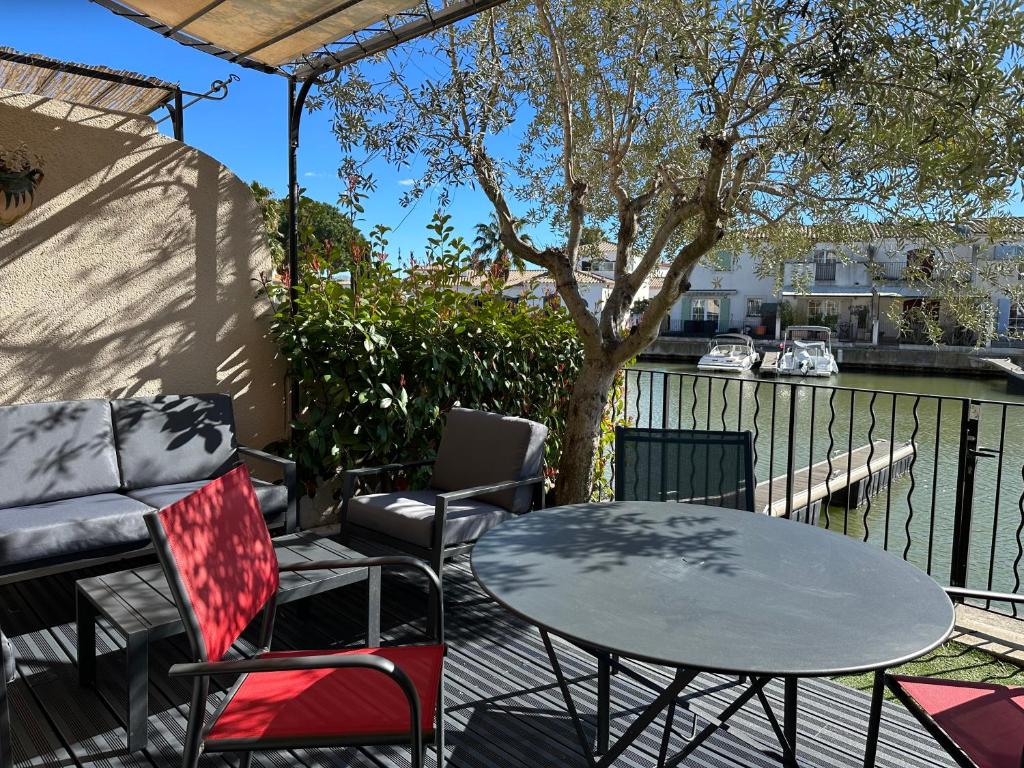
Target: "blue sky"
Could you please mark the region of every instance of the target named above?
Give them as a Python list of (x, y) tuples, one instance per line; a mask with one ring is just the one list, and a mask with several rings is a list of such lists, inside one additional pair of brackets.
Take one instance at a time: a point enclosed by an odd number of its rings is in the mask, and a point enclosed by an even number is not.
[[(286, 113), (287, 81), (282, 77), (242, 68), (164, 38), (87, 0), (39, 0), (31, 3), (1, 2), (3, 21), (0, 31), (0, 45), (71, 61), (127, 69), (164, 79), (196, 92), (204, 92), (213, 80), (235, 73), (240, 77), (224, 102), (200, 102), (185, 112), (185, 141), (215, 157), (246, 181), (257, 180), (284, 195), (287, 182)], [(379, 222), (395, 229), (389, 236), (392, 248), (421, 251), (426, 227), (437, 205), (429, 194), (411, 211), (398, 205), (404, 181), (413, 175), (409, 168), (398, 170), (377, 162), (369, 167), (377, 181), (377, 190), (366, 202), (365, 218), (359, 225), (366, 231)], [(342, 155), (330, 128), (329, 112), (317, 112), (303, 116), (299, 162), (300, 182), (312, 198), (335, 203), (341, 188), (336, 172)], [(477, 190), (461, 189), (452, 194), (453, 223), (457, 233), (471, 239), (474, 225), (489, 218), (489, 203)], [(166, 120), (159, 128), (169, 134), (171, 125)]]

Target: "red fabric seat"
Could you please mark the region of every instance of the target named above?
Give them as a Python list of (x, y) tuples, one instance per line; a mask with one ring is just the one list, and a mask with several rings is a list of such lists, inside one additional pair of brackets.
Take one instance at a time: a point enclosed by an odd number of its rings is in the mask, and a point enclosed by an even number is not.
[(980, 768), (1021, 768), (1024, 749), (1024, 688), (927, 678), (892, 676), (891, 678), (961, 749)]
[[(380, 737), (401, 736), (410, 733), (409, 711), (406, 696), (392, 679), (374, 670), (343, 668), (251, 673), (243, 682), (208, 734), (208, 742), (242, 739), (302, 741), (311, 738), (361, 736)], [(390, 660), (405, 672), (414, 684), (420, 699), (422, 728), (425, 735), (433, 734), (435, 709), (441, 677), (444, 645), (426, 645), (332, 651), (273, 652), (261, 655), (262, 659), (295, 656), (323, 656), (371, 654)]]

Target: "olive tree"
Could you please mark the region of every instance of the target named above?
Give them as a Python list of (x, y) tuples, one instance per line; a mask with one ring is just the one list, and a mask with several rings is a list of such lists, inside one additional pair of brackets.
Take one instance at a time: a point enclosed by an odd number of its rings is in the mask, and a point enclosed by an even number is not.
[[(961, 0), (512, 0), (458, 29), (447, 30), (324, 86), (324, 101), (334, 108), (336, 134), (348, 155), (382, 156), (398, 165), (414, 162), (423, 170), (406, 199), (461, 184), (477, 185), (493, 206), (504, 246), (515, 256), (549, 270), (586, 351), (569, 403), (568, 430), (558, 472), (558, 501), (575, 502), (589, 498), (599, 426), (616, 373), (655, 339), (663, 319), (686, 289), (695, 264), (719, 247), (750, 247), (769, 265), (795, 247), (796, 231), (859, 219), (912, 222), (980, 216), (1000, 209), (1016, 191), (1024, 153), (1024, 75), (1021, 68), (1022, 15), (1013, 2)], [(595, 226), (610, 234), (615, 243), (614, 288), (599, 314), (591, 313), (576, 283), (584, 233)], [(630, 307), (656, 268), (664, 272), (662, 287), (652, 295), (638, 324), (629, 324)], [(560, 236), (546, 248), (522, 238), (517, 220), (545, 224)], [(358, 173), (359, 165), (350, 159), (342, 172)]]

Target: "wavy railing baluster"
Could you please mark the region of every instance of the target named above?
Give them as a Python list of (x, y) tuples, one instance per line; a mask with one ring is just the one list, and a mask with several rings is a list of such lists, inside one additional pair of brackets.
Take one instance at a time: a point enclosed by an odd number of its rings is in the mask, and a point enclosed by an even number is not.
[(932, 481), (932, 494), (930, 510), (928, 547), (926, 572), (931, 576), (932, 570), (934, 543), (934, 531), (937, 495), (939, 462), (941, 444), (943, 399), (939, 398), (936, 413), (936, 420), (934, 461)]
[(723, 431), (727, 431), (726, 422), (726, 417), (728, 406), (728, 388), (729, 380), (724, 378), (722, 379), (722, 406), (720, 414), (720, 419)]
[[(1022, 545), (1021, 534), (1024, 529), (1024, 492), (1023, 490), (1018, 500), (1019, 517), (1019, 521), (1015, 536), (1017, 545), (1018, 552), (1013, 564), (1014, 580), (1013, 593), (1017, 593), (1020, 587), (1020, 576), (1019, 565), (1024, 554), (1024, 545)], [(1013, 602), (1012, 607), (1013, 616), (1017, 617), (1017, 604)], [(1021, 467), (1021, 477), (1024, 481), (1024, 466)]]
[(692, 380), (692, 405), (691, 409), (692, 429), (697, 430), (697, 419), (696, 415), (697, 405), (697, 393), (698, 379), (695, 375)]
[(758, 468), (758, 441), (760, 433), (758, 418), (761, 410), (761, 406), (759, 396), (759, 390), (762, 382), (756, 381), (754, 391), (754, 397), (755, 409), (753, 417), (754, 429), (754, 455), (755, 485), (756, 483), (756, 476)]
[(911, 527), (914, 514), (912, 497), (916, 486), (916, 478), (914, 472), (917, 461), (917, 437), (920, 425), (918, 410), (921, 398), (917, 395), (912, 412), (914, 423), (914, 427), (909, 440), (913, 450), (908, 471), (910, 482), (910, 486), (907, 493), (908, 514), (904, 528), (906, 536), (906, 543), (903, 553), (903, 559), (907, 561), (911, 546)]
[(868, 521), (872, 506), (872, 474), (871, 465), (874, 455), (874, 445), (873, 434), (876, 423), (876, 419), (874, 407), (877, 396), (877, 392), (873, 392), (869, 404), (869, 410), (871, 421), (868, 432), (869, 452), (867, 463), (868, 474), (864, 481), (866, 493), (866, 508), (862, 520), (864, 531), (863, 541), (867, 542), (870, 532)]
[(830, 417), (828, 425), (829, 443), (826, 456), (827, 462), (826, 489), (826, 496), (823, 503), (824, 514), (825, 514), (826, 529), (830, 529), (831, 522), (830, 515), (830, 508), (832, 492), (831, 486), (833, 469), (833, 462), (832, 458), (835, 442), (833, 429), (836, 417), (836, 412), (834, 402), (836, 391), (833, 387), (830, 393), (829, 401)]
[(642, 384), (642, 371), (637, 372), (635, 411), (636, 415), (636, 425), (637, 427), (641, 426), (641, 414)]
[(892, 394), (892, 401), (890, 419), (889, 457), (888, 466), (888, 474), (886, 488), (886, 500), (883, 547), (887, 552), (889, 548), (889, 537), (891, 502), (892, 496), (893, 470), (895, 446), (895, 432), (896, 416), (897, 394)]

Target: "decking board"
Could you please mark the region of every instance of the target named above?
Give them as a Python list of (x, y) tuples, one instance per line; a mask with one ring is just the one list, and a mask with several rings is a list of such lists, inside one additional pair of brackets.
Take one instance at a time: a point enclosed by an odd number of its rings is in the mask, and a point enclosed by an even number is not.
[[(188, 699), (188, 681), (168, 678), (161, 670), (187, 657), (187, 643), (183, 635), (159, 641), (151, 648), (150, 743), (145, 752), (124, 755), (123, 639), (100, 622), (97, 628), (99, 691), (79, 689), (75, 665), (74, 579), (103, 572), (93, 568), (88, 572), (55, 576), (0, 588), (0, 621), (14, 640), (19, 658), (19, 679), (12, 687), (15, 754), (18, 768), (46, 765), (109, 766), (113, 768), (166, 768), (179, 765)], [(489, 600), (475, 584), (464, 559), (446, 570), (447, 628), (451, 647), (447, 683), (447, 763), (453, 768), (535, 768), (586, 765), (537, 632)], [(801, 681), (800, 764), (817, 768), (852, 768), (862, 759), (868, 696), (827, 680)], [(359, 584), (280, 608), (275, 648), (362, 642), (366, 616), (366, 584)], [(683, 763), (691, 768), (771, 768), (779, 765), (774, 737), (756, 699), (734, 716), (731, 731), (717, 733)], [(894, 705), (885, 706), (878, 762), (880, 768), (946, 768), (953, 764), (909, 715)], [(298, 750), (257, 754), (254, 765), (380, 768), (408, 768), (407, 750), (399, 746), (353, 750)], [(390, 640), (421, 638), (426, 607), (425, 590), (413, 577), (385, 576), (381, 633)], [(592, 730), (596, 698), (593, 660), (584, 651), (555, 640), (567, 676), (580, 679), (572, 686), (581, 712)], [(654, 695), (644, 686), (620, 675), (612, 683), (613, 740)], [(698, 718), (721, 711), (739, 690), (734, 680), (720, 674), (699, 677), (700, 693), (683, 693)], [(659, 747), (663, 718), (658, 718), (616, 764), (628, 768), (652, 766)], [(657, 687), (670, 680), (670, 670), (635, 664)], [(690, 716), (679, 709), (672, 748), (679, 749)], [(766, 691), (781, 715), (781, 684), (772, 683)], [(222, 768), (233, 761), (212, 754), (201, 765)], [(371, 553), (377, 549), (362, 541), (356, 548)], [(239, 649), (251, 650), (251, 637)]]

